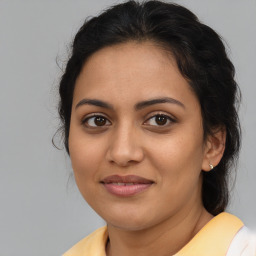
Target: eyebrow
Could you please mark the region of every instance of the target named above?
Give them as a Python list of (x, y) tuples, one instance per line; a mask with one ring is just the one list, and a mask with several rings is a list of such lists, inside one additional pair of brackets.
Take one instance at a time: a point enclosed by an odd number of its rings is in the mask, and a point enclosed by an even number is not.
[(177, 100), (169, 97), (164, 97), (162, 98), (158, 98), (144, 101), (140, 102), (135, 105), (135, 110), (139, 110), (152, 105), (164, 103), (168, 103), (175, 104), (182, 107), (183, 108), (185, 108), (184, 104)]
[(81, 106), (84, 105), (92, 105), (104, 108), (113, 110), (115, 108), (112, 105), (100, 100), (94, 99), (83, 99), (76, 105), (75, 109), (76, 109)]
[[(157, 104), (168, 103), (175, 104), (183, 108), (185, 108), (184, 104), (177, 100), (169, 97), (162, 97), (164, 98), (159, 98), (147, 100), (137, 103), (134, 108), (137, 110), (137, 111), (150, 106)], [(76, 105), (75, 109), (83, 105), (91, 105), (100, 107), (112, 110), (114, 109), (113, 105), (103, 101), (95, 99), (83, 99)]]

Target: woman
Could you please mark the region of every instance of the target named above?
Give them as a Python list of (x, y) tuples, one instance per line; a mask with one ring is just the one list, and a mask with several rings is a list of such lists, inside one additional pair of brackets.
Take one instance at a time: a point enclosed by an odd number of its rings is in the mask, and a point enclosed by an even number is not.
[(105, 255), (110, 256), (123, 255), (177, 255), (255, 255), (248, 231), (240, 220), (234, 216), (224, 212), (228, 203), (228, 179), (231, 168), (235, 163), (240, 145), (240, 129), (236, 106), (239, 101), (239, 89), (234, 79), (234, 68), (226, 54), (224, 46), (219, 37), (212, 29), (201, 23), (193, 13), (181, 6), (155, 1), (140, 3), (129, 1), (110, 8), (100, 15), (88, 21), (81, 27), (74, 40), (72, 53), (60, 83), (60, 99), (59, 112), (63, 125), (66, 150), (70, 156), (77, 185), (82, 195), (92, 208), (106, 221), (107, 225), (85, 238), (67, 252), (64, 256)]

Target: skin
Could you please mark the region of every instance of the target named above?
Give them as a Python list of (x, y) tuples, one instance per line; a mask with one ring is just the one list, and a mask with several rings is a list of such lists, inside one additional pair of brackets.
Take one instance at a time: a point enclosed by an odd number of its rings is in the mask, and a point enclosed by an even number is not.
[[(216, 166), (222, 157), (225, 141), (225, 133), (221, 130), (213, 137), (208, 136), (204, 141), (201, 111), (198, 100), (187, 82), (180, 73), (172, 56), (151, 42), (140, 43), (130, 42), (101, 49), (90, 57), (85, 64), (78, 78), (75, 86), (71, 118), (69, 140), (70, 155), (77, 185), (82, 195), (92, 208), (108, 223), (109, 241), (106, 250), (108, 256), (127, 255), (157, 255), (162, 256), (174, 254), (186, 244), (213, 216), (206, 211), (201, 201), (202, 171), (210, 171), (209, 163)], [(110, 175), (135, 175), (154, 181), (153, 185), (146, 190), (130, 197), (119, 197), (108, 192), (100, 181)], [(181, 103), (159, 103), (136, 110), (134, 106), (140, 102), (163, 97), (169, 97)], [(76, 105), (84, 99), (96, 99), (112, 105), (113, 109), (87, 104)], [(104, 121), (102, 126), (96, 126), (94, 117), (82, 121), (94, 114), (101, 115)], [(160, 114), (165, 115), (165, 125), (158, 125), (155, 116)]]

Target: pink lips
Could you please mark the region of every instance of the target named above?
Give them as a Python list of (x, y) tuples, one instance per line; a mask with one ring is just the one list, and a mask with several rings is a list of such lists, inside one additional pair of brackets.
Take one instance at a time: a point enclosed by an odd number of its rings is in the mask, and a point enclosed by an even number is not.
[(116, 175), (112, 175), (114, 176), (109, 176), (103, 179), (102, 183), (109, 193), (119, 196), (128, 197), (126, 196), (131, 196), (146, 190), (148, 188), (153, 184), (153, 181), (137, 176), (133, 175), (122, 176)]

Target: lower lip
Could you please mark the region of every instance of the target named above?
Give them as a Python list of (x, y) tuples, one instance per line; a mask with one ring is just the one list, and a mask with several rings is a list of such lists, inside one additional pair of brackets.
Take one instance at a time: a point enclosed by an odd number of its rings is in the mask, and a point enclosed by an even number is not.
[(135, 195), (139, 193), (148, 189), (152, 184), (143, 184), (125, 185), (118, 185), (110, 183), (108, 184), (103, 184), (106, 189), (112, 194), (119, 196), (121, 196), (126, 197)]

